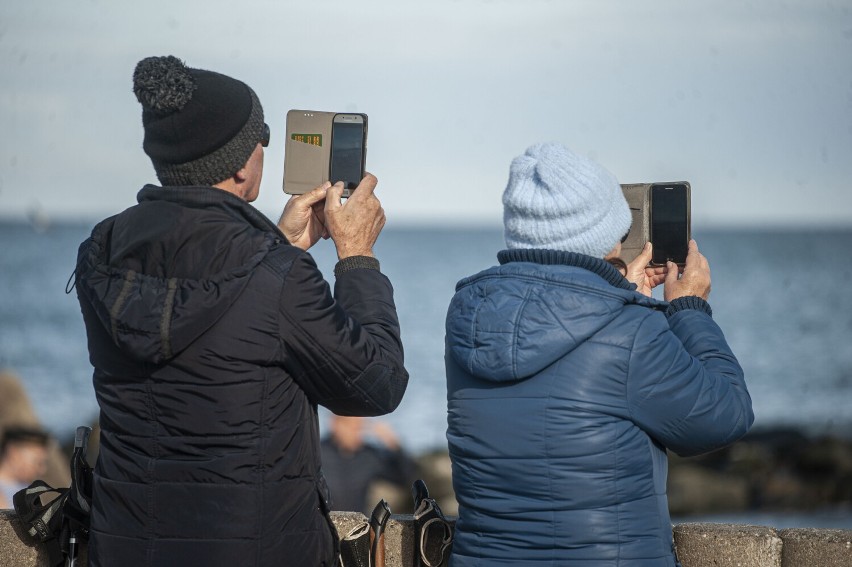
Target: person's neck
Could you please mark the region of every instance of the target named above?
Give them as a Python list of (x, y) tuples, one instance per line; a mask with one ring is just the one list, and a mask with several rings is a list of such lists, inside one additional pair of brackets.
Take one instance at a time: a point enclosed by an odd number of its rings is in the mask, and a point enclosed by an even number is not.
[(245, 183), (236, 181), (233, 177), (211, 186), (228, 192), (236, 196), (245, 201), (247, 201), (246, 197), (247, 189)]
[(578, 267), (592, 272), (600, 276), (614, 287), (633, 290), (635, 286), (626, 280), (622, 274), (612, 265), (605, 260), (579, 253), (546, 249), (522, 249), (516, 248), (499, 251), (497, 257), (501, 265), (512, 262), (529, 262), (546, 265), (564, 265)]

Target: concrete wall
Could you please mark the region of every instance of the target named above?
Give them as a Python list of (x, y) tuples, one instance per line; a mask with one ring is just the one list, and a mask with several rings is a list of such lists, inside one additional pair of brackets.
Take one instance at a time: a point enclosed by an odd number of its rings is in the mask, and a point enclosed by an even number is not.
[[(806, 529), (788, 529), (778, 530), (768, 527), (721, 524), (695, 524), (676, 524), (673, 532), (680, 560), (685, 567), (852, 567), (852, 530)], [(31, 546), (22, 541), (22, 528), (13, 511), (0, 509), (0, 567), (48, 567), (46, 552), (38, 546)], [(413, 519), (407, 515), (393, 515), (386, 529), (386, 559), (388, 567), (413, 567)], [(335, 512), (333, 518), (339, 533), (346, 533), (357, 524), (367, 520), (361, 513)], [(85, 549), (77, 565), (85, 566)]]

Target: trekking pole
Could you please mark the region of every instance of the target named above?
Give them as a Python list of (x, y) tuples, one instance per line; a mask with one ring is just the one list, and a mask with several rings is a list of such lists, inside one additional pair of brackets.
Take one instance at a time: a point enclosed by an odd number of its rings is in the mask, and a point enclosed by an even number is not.
[(72, 532), (69, 539), (69, 549), (65, 564), (66, 567), (75, 567), (78, 554), (76, 534)]
[[(92, 431), (90, 427), (80, 426), (76, 428), (74, 447), (71, 459), (72, 484), (69, 489), (70, 497), (74, 499), (74, 504), (82, 508), (85, 513), (89, 513), (88, 504), (82, 496), (88, 487), (80, 485), (85, 482), (85, 474), (89, 467), (86, 458), (89, 437)], [(65, 567), (75, 567), (79, 551), (78, 544), (78, 538), (85, 535), (85, 527), (67, 517), (66, 519), (69, 531), (68, 551), (66, 558)]]

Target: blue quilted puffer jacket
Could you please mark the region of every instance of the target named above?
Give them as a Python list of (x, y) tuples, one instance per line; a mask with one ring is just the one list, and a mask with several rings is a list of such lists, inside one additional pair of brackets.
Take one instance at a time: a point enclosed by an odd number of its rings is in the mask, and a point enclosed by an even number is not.
[(459, 512), (451, 563), (454, 567), (508, 565), (635, 566), (675, 566), (671, 525), (666, 496), (667, 448), (687, 457), (727, 445), (745, 434), (754, 420), (742, 370), (704, 300), (694, 297), (676, 299), (670, 304), (640, 295), (609, 263), (583, 255), (539, 250), (510, 250), (499, 253), (500, 265), (461, 281), (449, 308), (446, 326), (446, 359), (448, 394), (448, 440)]

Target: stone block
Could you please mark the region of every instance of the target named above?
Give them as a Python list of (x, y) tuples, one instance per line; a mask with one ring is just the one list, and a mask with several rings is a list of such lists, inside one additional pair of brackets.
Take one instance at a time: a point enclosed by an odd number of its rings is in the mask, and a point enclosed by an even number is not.
[(818, 566), (823, 567), (852, 567), (852, 530), (826, 529), (784, 529), (778, 531), (783, 543), (782, 567)]
[(775, 529), (766, 527), (724, 524), (685, 523), (676, 525), (673, 532), (678, 557), (684, 567), (781, 567), (782, 551), (783, 542)]
[[(685, 523), (674, 526), (673, 532), (678, 555), (683, 567), (852, 567), (852, 530), (814, 529), (791, 529), (777, 530), (768, 527), (722, 524)], [(42, 545), (32, 545), (13, 510), (0, 510), (0, 567), (49, 567), (47, 554)], [(414, 567), (414, 521), (412, 515), (393, 515), (387, 525), (385, 535), (386, 567)], [(332, 519), (339, 534), (344, 535), (353, 528), (366, 522), (367, 518), (361, 512), (331, 512)], [(77, 565), (83, 567), (87, 564), (86, 550), (83, 546)]]
[(385, 539), (385, 558), (387, 567), (413, 567), (414, 563), (414, 556), (415, 544), (414, 539), (415, 531), (415, 527), (413, 515), (393, 515), (386, 526)]
[(30, 544), (23, 527), (13, 510), (0, 510), (0, 567), (40, 567), (48, 565), (47, 553), (42, 546)]

